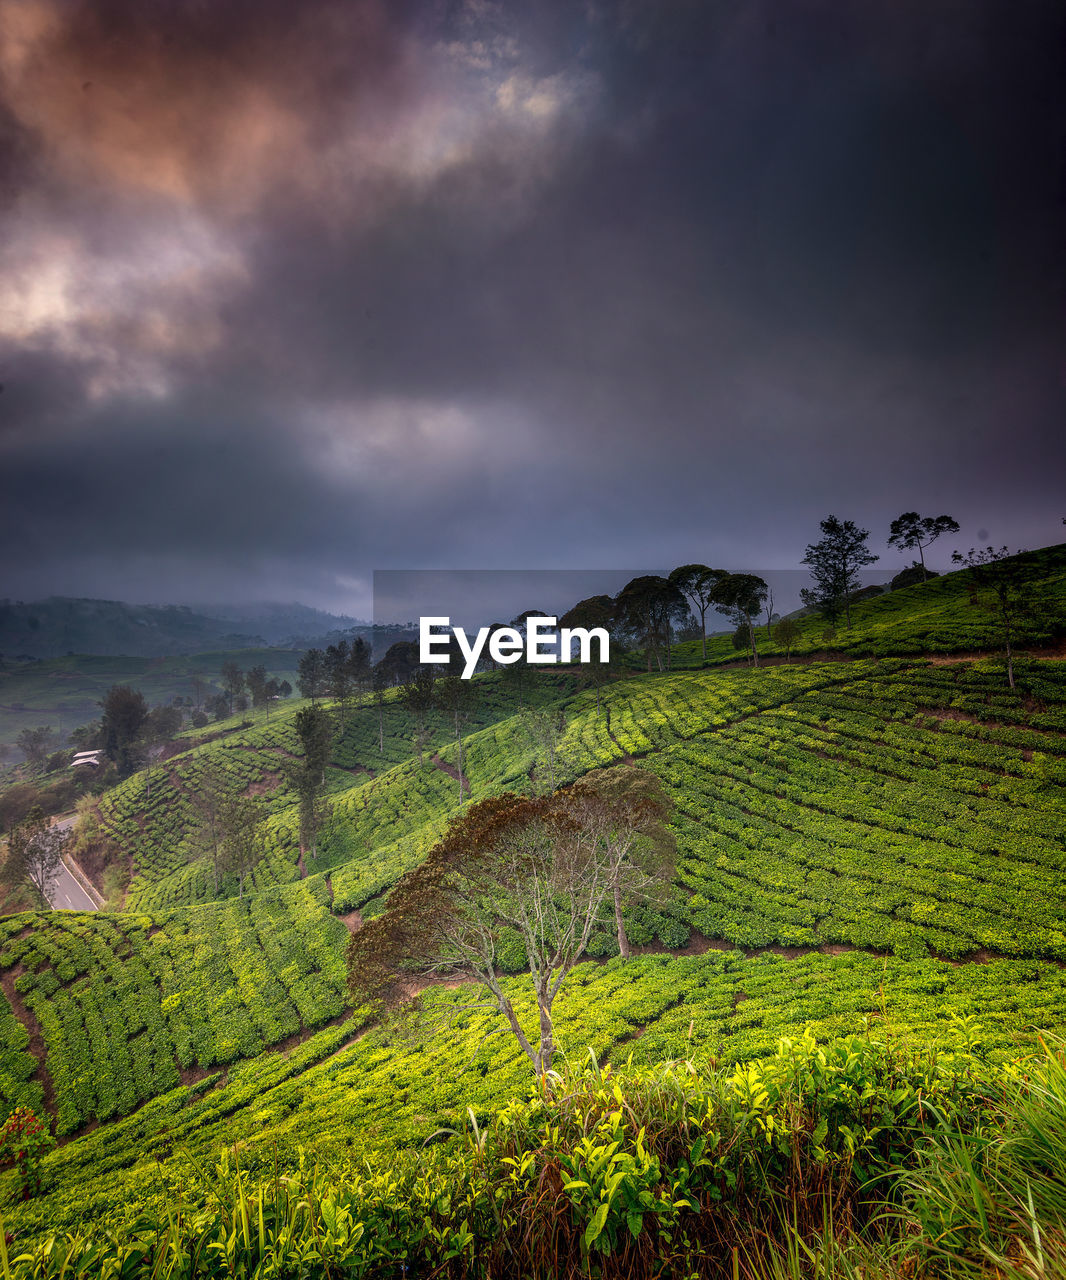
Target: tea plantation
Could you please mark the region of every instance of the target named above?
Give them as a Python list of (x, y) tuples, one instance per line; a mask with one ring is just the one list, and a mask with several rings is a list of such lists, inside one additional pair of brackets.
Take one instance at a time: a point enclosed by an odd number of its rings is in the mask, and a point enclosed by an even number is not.
[[(517, 713), (526, 705), (553, 709), (562, 725), (556, 773), (564, 784), (599, 766), (634, 760), (659, 776), (672, 801), (677, 850), (673, 881), (660, 898), (626, 914), (635, 956), (624, 963), (606, 918), (552, 1013), (563, 1059), (655, 1065), (674, 1058), (719, 1065), (763, 1057), (808, 1026), (824, 1042), (870, 1027), (890, 1043), (972, 1054), (993, 1065), (1018, 1061), (1044, 1034), (1066, 1031), (1066, 673), (1058, 650), (1066, 591), (1066, 553), (1055, 547), (1032, 558), (1045, 611), (1021, 646), (1015, 691), (1008, 689), (992, 623), (955, 574), (861, 604), (829, 655), (810, 622), (792, 654), (806, 660), (749, 669), (715, 640), (708, 663), (684, 645), (667, 673), (630, 671), (595, 691), (576, 668), (521, 679), (503, 671), (476, 678), (461, 767), (473, 799), (542, 784), (546, 766)], [(5, 1227), (22, 1244), (62, 1231), (128, 1224), (178, 1195), (203, 1206), (220, 1149), (236, 1146), (249, 1176), (317, 1154), (404, 1150), (485, 1117), (528, 1089), (528, 1066), (514, 1042), (457, 990), (431, 988), (422, 1024), (379, 1025), (345, 1004), (344, 941), (438, 838), (460, 802), (455, 732), (432, 717), (421, 765), (411, 744), (414, 725), (395, 693), (345, 712), (328, 771), (328, 817), (316, 860), (299, 854), (296, 807), (285, 769), (300, 750), (290, 711), (201, 743), (102, 797), (100, 819), (135, 871), (120, 913), (25, 913), (0, 920), (0, 1090), (6, 1103), (47, 1112), (61, 1144), (43, 1160), (41, 1195), (2, 1207)], [(207, 769), (235, 793), (260, 793), (268, 811), (269, 846), (243, 899), (196, 851), (194, 799)], [(519, 945), (501, 967), (520, 1017), (533, 1014)]]

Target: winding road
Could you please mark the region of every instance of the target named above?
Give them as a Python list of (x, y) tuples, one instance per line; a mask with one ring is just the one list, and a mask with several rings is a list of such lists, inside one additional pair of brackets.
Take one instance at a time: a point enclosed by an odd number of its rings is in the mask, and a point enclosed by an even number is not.
[[(64, 863), (61, 869), (48, 885), (46, 895), (49, 905), (54, 909), (74, 911), (97, 911), (102, 903), (90, 894)], [(54, 824), (61, 830), (69, 831), (74, 822), (74, 817), (68, 817)]]

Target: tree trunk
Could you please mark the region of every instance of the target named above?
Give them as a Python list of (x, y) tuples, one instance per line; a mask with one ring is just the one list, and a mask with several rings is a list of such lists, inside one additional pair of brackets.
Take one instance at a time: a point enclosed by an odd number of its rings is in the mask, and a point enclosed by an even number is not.
[(625, 929), (622, 914), (622, 907), (620, 886), (616, 883), (613, 890), (615, 919), (616, 921), (618, 942), (620, 955), (625, 961), (631, 957), (631, 949)]
[(924, 559), (924, 552), (922, 544), (919, 541), (918, 546), (923, 574), (923, 582), (928, 581), (928, 571), (927, 571)]
[(489, 984), (498, 1006), (505, 1017), (520, 1046), (533, 1065), (536, 1072), (540, 1074), (539, 1056), (532, 1048), (515, 1014), (511, 1003), (494, 982)]
[(1010, 629), (1008, 625), (1006, 636), (1006, 643), (1007, 665), (1009, 687), (1013, 690), (1015, 689), (1015, 684), (1013, 668), (1013, 658)]
[(459, 786), (459, 804), (463, 804), (464, 793), (463, 770), (462, 741), (459, 724), (457, 722), (456, 727), (457, 755), (458, 765), (457, 769)]
[(543, 989), (538, 989), (537, 995), (539, 1019), (540, 1039), (537, 1068), (538, 1074), (543, 1076), (550, 1070), (554, 1053), (553, 1034), (554, 1029), (550, 1015), (550, 1009), (547, 991)]
[(702, 652), (703, 660), (706, 661), (707, 657), (707, 640), (705, 628), (705, 621), (706, 609), (701, 609), (701, 626)]

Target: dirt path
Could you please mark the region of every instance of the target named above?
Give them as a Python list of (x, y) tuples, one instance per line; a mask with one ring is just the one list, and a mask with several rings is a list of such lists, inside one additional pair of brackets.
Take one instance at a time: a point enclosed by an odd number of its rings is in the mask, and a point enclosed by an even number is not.
[(636, 758), (631, 754), (625, 751), (621, 744), (610, 728), (606, 728), (607, 735), (619, 752), (624, 763), (631, 766), (635, 764)]
[(471, 795), (471, 790), (469, 780), (453, 765), (443, 760), (438, 753), (434, 753), (431, 758), (435, 766), (447, 774), (455, 780), (461, 783), (463, 789), (468, 797)]
[(15, 1015), (29, 1032), (30, 1038), (27, 1050), (38, 1064), (32, 1078), (37, 1080), (43, 1088), (45, 1110), (54, 1118), (57, 1113), (56, 1098), (53, 1080), (47, 1066), (47, 1051), (40, 1025), (36, 1016), (23, 1002), (16, 988), (16, 980), (25, 969), (20, 963), (0, 976), (0, 985)]

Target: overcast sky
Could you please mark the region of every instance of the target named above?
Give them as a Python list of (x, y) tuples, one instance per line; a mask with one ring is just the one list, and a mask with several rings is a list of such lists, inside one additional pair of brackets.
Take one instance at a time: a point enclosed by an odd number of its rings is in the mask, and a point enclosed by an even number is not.
[(883, 545), (889, 521), (903, 510), (955, 515), (963, 532), (933, 549), (933, 565), (979, 541), (1034, 547), (1062, 540), (1066, 506), (1066, 364), (1063, 357), (1066, 46), (1061, 0), (607, 0), (318, 3), (314, 0), (0, 0), (0, 595), (28, 599), (55, 592), (149, 601), (295, 599), (349, 613), (367, 613), (373, 569), (667, 566), (697, 560), (728, 568), (795, 567), (829, 511), (868, 526), (883, 569), (905, 563)]

